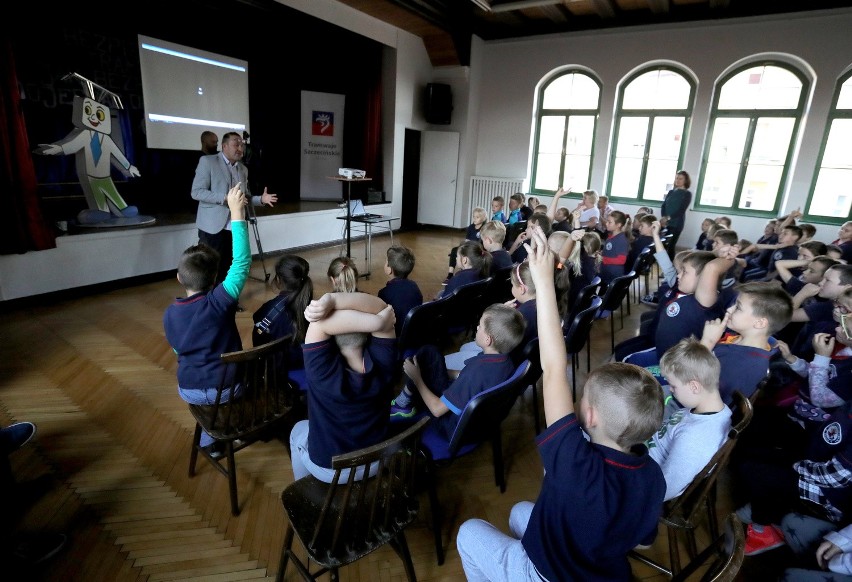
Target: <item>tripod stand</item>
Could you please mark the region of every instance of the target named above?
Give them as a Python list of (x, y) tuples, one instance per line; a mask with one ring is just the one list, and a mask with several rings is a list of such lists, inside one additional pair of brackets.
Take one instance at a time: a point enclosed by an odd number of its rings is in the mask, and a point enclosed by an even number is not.
[(270, 279), (271, 274), (267, 271), (265, 263), (265, 257), (259, 233), (257, 222), (257, 217), (252, 203), (250, 200), (247, 209), (247, 221), (251, 224), (259, 256), (263, 270), (264, 278), (252, 277), (256, 280), (268, 283)]

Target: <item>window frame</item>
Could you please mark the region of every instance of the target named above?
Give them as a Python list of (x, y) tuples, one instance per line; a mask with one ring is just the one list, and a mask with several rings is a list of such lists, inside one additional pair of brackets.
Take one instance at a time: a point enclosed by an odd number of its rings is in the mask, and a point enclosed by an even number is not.
[[(589, 176), (591, 180), (596, 145), (598, 125), (600, 118), (603, 85), (599, 78), (587, 70), (580, 67), (572, 67), (561, 70), (549, 78), (539, 87), (537, 97), (537, 109), (535, 113), (535, 129), (533, 135), (533, 144), (530, 177), (529, 195), (551, 197), (555, 195), (556, 190), (535, 189), (538, 169), (539, 142), (541, 131), (542, 118), (546, 116), (563, 116), (566, 120), (562, 145), (559, 179), (558, 183), (563, 184), (565, 169), (565, 161), (566, 143), (570, 119), (572, 115), (593, 117), (592, 142), (589, 158)], [(594, 82), (598, 88), (597, 109), (544, 109), (542, 105), (544, 101), (544, 94), (548, 87), (561, 77), (571, 74), (582, 74)], [(581, 198), (587, 186), (584, 186), (583, 190), (578, 192), (567, 192), (564, 198)]]
[(823, 136), (814, 168), (812, 179), (807, 198), (804, 206), (805, 210), (802, 220), (813, 223), (841, 225), (852, 218), (852, 206), (846, 217), (831, 217), (820, 215), (813, 215), (808, 213), (812, 202), (822, 165), (832, 125), (835, 119), (852, 119), (852, 108), (840, 110), (836, 108), (844, 83), (852, 79), (852, 67), (847, 72), (840, 76), (836, 83), (831, 105), (824, 128)]
[[(777, 217), (787, 189), (788, 176), (792, 170), (791, 163), (795, 148), (800, 138), (800, 132), (806, 102), (811, 90), (812, 80), (800, 69), (791, 63), (772, 59), (762, 59), (742, 64), (719, 79), (714, 88), (712, 106), (708, 122), (695, 194), (694, 210), (717, 212), (723, 208), (727, 214), (760, 217)], [(762, 117), (792, 118), (794, 123), (772, 210), (754, 210), (739, 208), (739, 204), (743, 194), (742, 190), (746, 175), (758, 119)], [(802, 87), (796, 109), (730, 109), (719, 112), (718, 105), (724, 85), (734, 77), (745, 70), (765, 66), (777, 67), (788, 71), (801, 81)], [(721, 117), (740, 118), (748, 118), (748, 127), (737, 179), (737, 187), (730, 207), (701, 204), (706, 171), (716, 120)]]
[[(644, 188), (649, 160), (648, 156), (654, 127), (654, 122), (657, 117), (684, 117), (684, 123), (676, 172), (683, 167), (695, 103), (697, 83), (686, 70), (670, 64), (657, 64), (636, 71), (624, 80), (619, 87), (611, 144), (606, 184), (606, 191), (609, 196), (609, 200), (624, 203), (640, 204), (645, 202), (657, 205), (662, 203), (662, 199), (658, 200), (643, 197)], [(682, 77), (689, 85), (688, 107), (684, 109), (632, 109), (625, 113), (623, 106), (624, 97), (628, 86), (640, 76), (652, 72), (662, 70), (672, 71)], [(615, 173), (618, 139), (621, 128), (621, 121), (626, 117), (649, 117), (649, 122), (646, 137), (645, 148), (636, 197), (625, 197), (612, 194), (612, 181)]]

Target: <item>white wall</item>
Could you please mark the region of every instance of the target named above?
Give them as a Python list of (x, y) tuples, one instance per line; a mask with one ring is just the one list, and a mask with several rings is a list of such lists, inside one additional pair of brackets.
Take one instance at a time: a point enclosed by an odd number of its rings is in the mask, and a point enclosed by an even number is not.
[[(852, 63), (852, 10), (817, 11), (810, 15), (711, 22), (570, 34), (513, 41), (493, 41), (474, 46), (476, 61), (482, 67), (477, 72), (477, 91), (480, 96), (478, 126), (479, 130), (475, 174), (491, 176), (528, 176), (528, 162), (532, 136), (533, 101), (538, 83), (555, 69), (568, 65), (579, 65), (590, 68), (603, 82), (603, 90), (591, 181), (593, 187), (603, 194), (617, 84), (630, 72), (647, 62), (657, 60), (673, 61), (694, 72), (699, 81), (684, 165), (696, 186), (715, 81), (737, 62), (757, 53), (785, 53), (800, 58), (815, 74), (812, 100), (805, 120), (799, 153), (789, 182), (789, 195), (782, 208), (782, 213), (805, 205), (836, 80)], [(741, 236), (755, 240), (762, 232), (765, 219), (732, 215), (733, 226)], [(681, 242), (689, 245), (697, 239), (704, 213), (690, 212)], [(836, 232), (836, 226), (818, 226), (819, 232)]]

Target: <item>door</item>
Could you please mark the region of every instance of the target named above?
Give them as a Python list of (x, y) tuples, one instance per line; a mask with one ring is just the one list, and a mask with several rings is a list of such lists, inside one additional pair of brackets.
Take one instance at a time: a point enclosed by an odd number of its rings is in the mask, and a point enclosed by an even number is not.
[(460, 133), (454, 132), (423, 131), (422, 136), (420, 178), (420, 187), (418, 205), (418, 223), (452, 227), (455, 207)]

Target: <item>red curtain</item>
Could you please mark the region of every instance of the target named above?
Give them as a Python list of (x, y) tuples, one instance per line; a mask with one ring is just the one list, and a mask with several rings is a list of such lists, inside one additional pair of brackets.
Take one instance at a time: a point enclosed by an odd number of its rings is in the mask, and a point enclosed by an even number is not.
[[(368, 177), (374, 178), (371, 187), (377, 190), (384, 190), (382, 182), (382, 153), (381, 149), (382, 137), (382, 97), (381, 66), (377, 66), (373, 78), (368, 89), (365, 117), (366, 116), (363, 148), (364, 168)], [(381, 50), (378, 59), (381, 64)]]
[(7, 36), (0, 46), (0, 103), (0, 209), (0, 254), (23, 253), (32, 250), (42, 250), (56, 247), (54, 231), (46, 224), (42, 215), (37, 194), (37, 182), (20, 101), (20, 96), (11, 42)]

